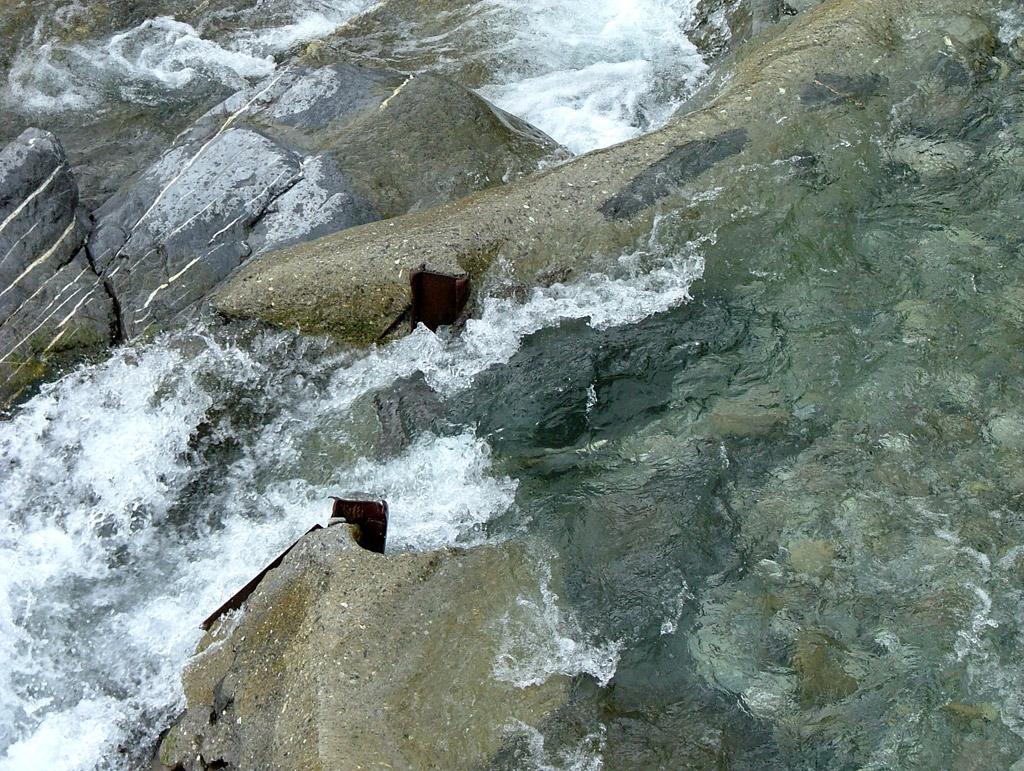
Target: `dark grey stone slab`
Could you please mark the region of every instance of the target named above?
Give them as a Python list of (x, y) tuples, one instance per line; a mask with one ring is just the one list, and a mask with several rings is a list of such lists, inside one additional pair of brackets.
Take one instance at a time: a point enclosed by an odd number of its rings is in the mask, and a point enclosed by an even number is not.
[(7, 401), (29, 382), (47, 370), (49, 359), (73, 350), (109, 344), (113, 310), (110, 299), (81, 249), (87, 229), (77, 212), (78, 189), (69, 161), (59, 141), (51, 134), (32, 127), (0, 152), (0, 404)]

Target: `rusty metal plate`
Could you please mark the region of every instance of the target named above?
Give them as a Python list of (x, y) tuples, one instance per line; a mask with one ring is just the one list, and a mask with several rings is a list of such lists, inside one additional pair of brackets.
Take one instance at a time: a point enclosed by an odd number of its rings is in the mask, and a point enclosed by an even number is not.
[(215, 621), (228, 611), (237, 610), (253, 592), (269, 571), (279, 566), (285, 557), (306, 535), (322, 528), (320, 524), (316, 524), (288, 547), (227, 601), (201, 623), (201, 628), (208, 631)]
[(413, 330), (420, 322), (434, 332), (438, 327), (454, 324), (467, 303), (469, 291), (469, 278), (464, 276), (453, 276), (421, 269), (412, 272), (410, 276), (412, 299), (411, 325)]
[(388, 518), (388, 506), (385, 500), (350, 500), (334, 497), (334, 504), (332, 512), (332, 525), (334, 520), (341, 521), (357, 526), (355, 538), (358, 545), (368, 550), (384, 554), (386, 541)]

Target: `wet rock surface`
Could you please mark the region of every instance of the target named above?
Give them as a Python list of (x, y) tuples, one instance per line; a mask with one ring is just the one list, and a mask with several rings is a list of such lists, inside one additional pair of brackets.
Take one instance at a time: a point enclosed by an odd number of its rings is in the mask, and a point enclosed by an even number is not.
[(104, 347), (110, 343), (113, 313), (110, 299), (81, 249), (88, 229), (78, 208), (78, 186), (63, 148), (51, 133), (30, 128), (0, 152), (0, 402), (5, 401), (47, 370), (48, 363), (67, 349)]
[(747, 141), (747, 132), (742, 128), (724, 132), (706, 140), (694, 140), (681, 145), (664, 158), (643, 171), (600, 207), (600, 211), (609, 219), (629, 218), (671, 194), (722, 160), (740, 152)]
[[(417, 266), (481, 278), (492, 264), (511, 265), (517, 277), (530, 285), (585, 272), (595, 255), (611, 255), (634, 247), (651, 232), (651, 223), (661, 211), (691, 210), (706, 232), (712, 232), (732, 213), (715, 203), (716, 191), (746, 163), (762, 166), (818, 150), (824, 126), (842, 109), (842, 120), (861, 126), (917, 90), (904, 74), (909, 62), (932, 61), (944, 47), (942, 27), (933, 16), (919, 17), (929, 34), (895, 53), (895, 18), (876, 5), (858, 6), (840, 2), (829, 5), (829, 12), (807, 13), (749, 45), (703, 108), (638, 139), (580, 157), (499, 191), (485, 192), (436, 209), (346, 232), (253, 260), (214, 298), (214, 306), (231, 317), (251, 317), (312, 332), (327, 332), (362, 344), (379, 339), (408, 307), (408, 274)], [(863, 60), (869, 53), (890, 66), (892, 82), (884, 94), (879, 89), (890, 75), (863, 72)], [(799, 96), (808, 90), (823, 89), (819, 102), (807, 106)], [(925, 9), (912, 3), (900, 8), (909, 17)], [(797, 144), (796, 137), (807, 137), (813, 144)]]
[(206, 635), (183, 677), (189, 710), (163, 741), (158, 758), (163, 767), (188, 769), (239, 768), (309, 769), (389, 767), (403, 769), (479, 766), (500, 750), (509, 725), (533, 725), (568, 700), (568, 679), (557, 675), (525, 688), (496, 678), (493, 670), (509, 623), (514, 625), (530, 567), (516, 547), (487, 546), (469, 550), (383, 556), (354, 547), (346, 528), (334, 527), (307, 535), (247, 600), (240, 617), (225, 617)]
[[(653, 484), (666, 467), (707, 482), (720, 527), (737, 526), (731, 555), (718, 555), (717, 574), (701, 579), (691, 625), (663, 645), (772, 736), (773, 754), (754, 768), (977, 767), (979, 754), (999, 767), (1014, 767), (1024, 751), (1018, 635), (1021, 526), (1017, 498), (1022, 488), (1017, 341), (1021, 319), (1018, 203), (1012, 201), (1020, 167), (1021, 71), (1000, 69), (992, 28), (923, 3), (832, 2), (791, 22), (778, 36), (752, 42), (727, 83), (704, 111), (639, 141), (588, 156), (503, 191), (501, 205), (486, 195), (382, 227), (377, 224), (329, 243), (283, 253), (290, 269), (364, 257), (395, 243), (458, 268), (505, 256), (525, 282), (563, 274), (549, 255), (676, 247), (707, 233), (704, 277), (692, 289), (697, 300), (725, 294), (735, 307), (752, 309), (741, 356), (728, 349), (689, 361), (665, 385), (665, 413), (628, 437), (600, 434), (601, 384), (585, 353), (567, 361), (546, 417), (496, 395), (492, 431), (510, 429), (496, 444), (538, 480), (537, 511), (568, 510), (587, 521), (563, 546), (595, 622), (626, 630), (651, 619), (621, 611), (651, 604), (628, 593), (629, 584), (588, 577), (585, 565), (601, 549), (601, 565), (634, 577), (667, 555), (645, 542), (620, 558), (590, 532), (613, 532), (619, 520), (640, 521), (658, 506)], [(600, 207), (681, 145), (739, 125), (750, 138), (741, 150), (701, 169), (696, 181), (638, 203), (629, 216), (608, 221)], [(630, 739), (629, 678), (661, 670), (620, 664), (613, 704), (622, 711), (601, 723), (622, 743), (605, 754), (637, 762), (645, 740)], [(665, 687), (664, 710), (644, 727), (670, 720), (685, 684)], [(702, 768), (721, 762), (728, 741), (708, 742)], [(525, 445), (551, 444), (516, 457), (517, 426)], [(268, 268), (247, 278), (273, 284), (278, 275)], [(658, 340), (660, 319), (645, 330)], [(481, 382), (500, 387), (499, 374)]]

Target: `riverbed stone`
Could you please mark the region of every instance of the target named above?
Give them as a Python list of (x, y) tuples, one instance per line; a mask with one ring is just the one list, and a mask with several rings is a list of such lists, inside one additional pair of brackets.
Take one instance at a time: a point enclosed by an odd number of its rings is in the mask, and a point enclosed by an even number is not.
[(789, 416), (783, 395), (779, 390), (768, 385), (759, 385), (739, 395), (719, 397), (715, 402), (711, 412), (712, 424), (718, 433), (725, 436), (748, 436), (766, 433), (774, 427), (786, 421)]
[(113, 311), (109, 297), (81, 248), (88, 230), (78, 210), (78, 188), (71, 166), (59, 141), (49, 132), (30, 128), (0, 152), (0, 403), (5, 403), (67, 351), (107, 346), (110, 342)]
[(494, 670), (503, 639), (524, 607), (518, 601), (531, 573), (523, 551), (513, 546), (485, 546), (472, 549), (383, 556), (354, 547), (346, 528), (334, 527), (308, 534), (264, 580), (239, 613), (220, 619), (203, 639), (182, 678), (189, 709), (164, 740), (157, 759), (166, 768), (196, 769), (223, 768), (325, 769), (389, 767), (399, 769), (475, 767), (486, 761), (501, 747), (510, 724), (533, 725), (568, 699), (568, 678), (557, 674), (538, 684), (522, 686), (499, 679)]

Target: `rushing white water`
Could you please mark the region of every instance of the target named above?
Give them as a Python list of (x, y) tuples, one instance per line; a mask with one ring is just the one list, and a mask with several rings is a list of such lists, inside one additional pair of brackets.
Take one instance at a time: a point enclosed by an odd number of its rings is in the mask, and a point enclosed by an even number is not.
[[(396, 457), (373, 460), (366, 453), (376, 437), (371, 395), (419, 372), (442, 399), (469, 388), (478, 372), (511, 360), (526, 335), (574, 318), (602, 328), (636, 321), (684, 302), (702, 264), (696, 247), (688, 254), (662, 255), (652, 249), (622, 258), (581, 283), (537, 289), (523, 302), (489, 296), (458, 337), (421, 329), (401, 341), (360, 354), (335, 354), (285, 333), (241, 341), (202, 325), (122, 350), (107, 362), (84, 367), (49, 387), (0, 425), (0, 704), (0, 770), (132, 768), (182, 701), (180, 670), (198, 640), (198, 621), (313, 523), (325, 521), (331, 495), (357, 491), (386, 496), (390, 506), (389, 550), (420, 550), (481, 541), (486, 523), (515, 506), (516, 481), (493, 473), (488, 443), (471, 431), (417, 439)], [(579, 151), (629, 138), (667, 118), (704, 69), (682, 32), (694, 0), (485, 1), (507, 24), (501, 55), (509, 64), (483, 93)], [(297, 44), (322, 37), (374, 3), (369, 0), (281, 2), (222, 12), (209, 29), (160, 15), (104, 38), (60, 43), (40, 22), (32, 46), (15, 54), (0, 101), (39, 112), (95, 109), (106, 100), (158, 105), (186, 102), (203, 90), (236, 89), (274, 72), (276, 55)], [(589, 674), (606, 684), (616, 671), (616, 643), (591, 641), (540, 574), (535, 590), (523, 589), (524, 619), (509, 619), (509, 643), (495, 663), (495, 676), (525, 685), (556, 674)], [(600, 768), (597, 739), (558, 760), (532, 747), (537, 768)], [(66, 31), (88, 18), (90, 8), (72, 3), (48, 20)]]
[(695, 13), (697, 0), (607, 0), (603, 2), (552, 2), (544, 0), (485, 0), (491, 12), (482, 17), (488, 24), (501, 23), (512, 31), (502, 50), (504, 65), (494, 82), (479, 91), (504, 109), (526, 119), (577, 153), (624, 141), (663, 124), (708, 70), (704, 61), (684, 32)]
[[(481, 0), (474, 6), (469, 25), (451, 35), (473, 34), (495, 42), (485, 54), (504, 63), (480, 92), (499, 106), (530, 121), (576, 153), (626, 140), (663, 124), (704, 75), (708, 68), (684, 32), (695, 12), (696, 0)], [(273, 73), (281, 56), (298, 45), (329, 36), (352, 17), (376, 5), (372, 0), (341, 0), (303, 3), (268, 2), (237, 10), (225, 10), (187, 22), (167, 15), (157, 16), (105, 38), (79, 40), (70, 31), (93, 24), (90, 8), (73, 4), (38, 23), (31, 44), (14, 55), (0, 102), (39, 113), (102, 110), (105, 103), (120, 101), (149, 106), (192, 102), (197, 94), (220, 93), (245, 87)], [(446, 39), (446, 56), (459, 43)]]
[(351, 18), (374, 4), (369, 0), (344, 0), (331, 3), (260, 3), (258, 8), (218, 13), (214, 20), (224, 31), (204, 29), (166, 15), (157, 16), (105, 38), (69, 43), (55, 33), (90, 23), (90, 8), (75, 5), (65, 8), (59, 19), (42, 19), (34, 30), (32, 45), (19, 51), (12, 61), (2, 100), (10, 105), (40, 113), (70, 110), (101, 110), (105, 101), (152, 105), (195, 101), (197, 93), (241, 89), (273, 73), (277, 66), (275, 57), (296, 45), (328, 36)]

